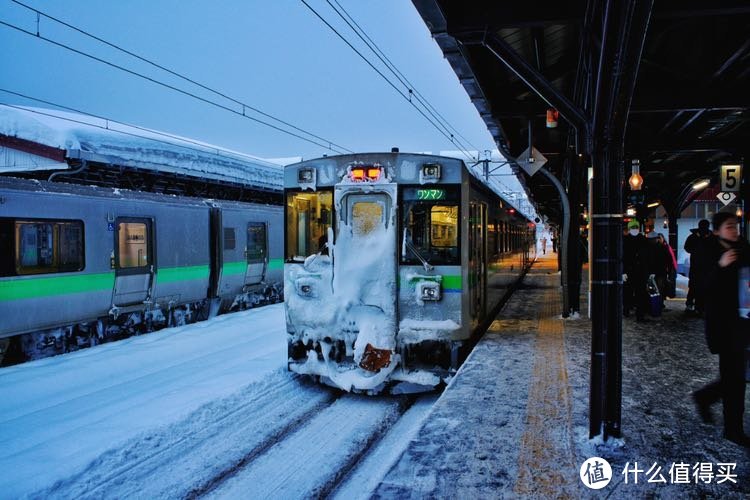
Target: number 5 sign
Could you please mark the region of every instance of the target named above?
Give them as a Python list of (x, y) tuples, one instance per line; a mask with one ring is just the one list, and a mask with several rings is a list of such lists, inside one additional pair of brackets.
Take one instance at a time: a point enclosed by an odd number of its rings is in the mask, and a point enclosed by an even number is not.
[(742, 165), (721, 165), (721, 192), (733, 192), (740, 191), (740, 185)]

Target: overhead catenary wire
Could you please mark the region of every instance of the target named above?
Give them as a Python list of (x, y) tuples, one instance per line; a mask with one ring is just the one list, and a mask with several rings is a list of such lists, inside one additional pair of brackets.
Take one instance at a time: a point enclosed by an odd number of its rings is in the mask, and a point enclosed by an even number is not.
[(478, 151), (478, 149), (455, 128), (416, 88), (400, 70), (395, 65), (384, 52), (337, 0), (333, 0), (336, 6), (332, 5), (331, 0), (326, 0), (331, 7), (349, 26), (357, 35), (409, 91), (414, 93), (415, 97), (436, 120), (442, 124), (451, 135), (455, 134), (459, 137), (473, 150)]
[(332, 31), (363, 60), (398, 93), (408, 102), (432, 125), (453, 144), (458, 147), (461, 152), (468, 158), (473, 160), (475, 158), (461, 145), (459, 145), (453, 137), (439, 126), (421, 109), (409, 98), (409, 96), (400, 89), (387, 77), (365, 56), (355, 47), (319, 13), (313, 7), (308, 4), (306, 0), (299, 0)]
[[(159, 65), (97, 37), (84, 32), (77, 28), (25, 5), (15, 0), (11, 0), (39, 14), (89, 36), (99, 41), (161, 69), (171, 74), (242, 106), (242, 112), (238, 110), (164, 82), (73, 47), (45, 36), (40, 33), (36, 33), (0, 19), (0, 24), (93, 60), (146, 80), (163, 87), (248, 119), (294, 137), (338, 153), (353, 152), (349, 149), (339, 145), (334, 142), (311, 133), (235, 99), (182, 75)], [(251, 110), (319, 140), (314, 140), (283, 128), (245, 113), (246, 108)]]

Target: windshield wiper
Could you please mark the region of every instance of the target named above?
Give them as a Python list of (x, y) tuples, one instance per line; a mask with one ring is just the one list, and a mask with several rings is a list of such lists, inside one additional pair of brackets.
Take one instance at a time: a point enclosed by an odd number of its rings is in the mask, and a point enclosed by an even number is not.
[(410, 238), (407, 238), (407, 228), (404, 228), (402, 240), (402, 259), (406, 258), (406, 253), (407, 248), (411, 250), (421, 263), (426, 271), (432, 271), (434, 268), (420, 253), (414, 244), (412, 243)]

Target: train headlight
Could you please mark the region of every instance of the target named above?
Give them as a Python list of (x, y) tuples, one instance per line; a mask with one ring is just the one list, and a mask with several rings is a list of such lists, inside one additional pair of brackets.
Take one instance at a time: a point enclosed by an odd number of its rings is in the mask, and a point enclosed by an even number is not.
[(420, 173), (420, 183), (431, 182), (438, 182), (441, 177), (441, 165), (436, 163), (427, 163), (422, 166)]
[(318, 297), (318, 287), (314, 280), (307, 278), (299, 278), (295, 283), (295, 287), (298, 295), (302, 297), (309, 298), (314, 298)]
[(378, 164), (366, 166), (352, 166), (348, 169), (347, 176), (351, 182), (376, 182), (382, 177), (384, 172), (382, 166)]
[(422, 281), (417, 284), (416, 290), (418, 301), (422, 302), (427, 301), (439, 301), (441, 298), (441, 284), (437, 282), (433, 281)]
[(299, 170), (298, 171), (298, 184), (303, 185), (310, 185), (315, 186), (316, 182), (316, 170), (313, 168), (304, 168)]

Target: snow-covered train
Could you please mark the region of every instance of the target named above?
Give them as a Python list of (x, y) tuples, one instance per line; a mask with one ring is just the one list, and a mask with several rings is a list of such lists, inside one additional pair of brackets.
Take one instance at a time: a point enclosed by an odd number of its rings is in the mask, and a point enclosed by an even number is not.
[(285, 220), (284, 289), (290, 371), (316, 376), (323, 382), (347, 390), (376, 393), (386, 389), (396, 393), (428, 390), (446, 381), (465, 358), (482, 324), (492, 317), (507, 292), (533, 260), (535, 226), (472, 174), (461, 160), (437, 156), (397, 153), (359, 154), (326, 157), (286, 166), (284, 174)]
[(282, 207), (235, 202), (209, 200), (131, 191), (0, 177), (0, 362), (32, 359), (162, 326), (205, 318), (222, 311), (248, 307), (260, 303), (280, 301), (282, 292)]

